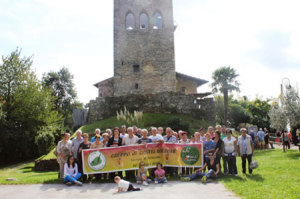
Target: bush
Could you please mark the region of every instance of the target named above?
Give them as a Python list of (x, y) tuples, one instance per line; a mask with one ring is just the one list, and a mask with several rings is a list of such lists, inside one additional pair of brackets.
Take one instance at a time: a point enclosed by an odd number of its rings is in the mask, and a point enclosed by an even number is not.
[(47, 154), (55, 145), (54, 140), (55, 142), (55, 138), (52, 132), (48, 129), (44, 129), (40, 131), (39, 131), (37, 136), (35, 138), (35, 144), (37, 145), (39, 154), (41, 155), (43, 154)]
[(181, 119), (177, 117), (172, 117), (174, 118), (170, 118), (168, 121), (168, 125), (170, 128), (171, 126), (173, 130), (176, 131), (182, 130), (185, 131), (190, 132), (190, 124), (187, 122), (182, 121)]

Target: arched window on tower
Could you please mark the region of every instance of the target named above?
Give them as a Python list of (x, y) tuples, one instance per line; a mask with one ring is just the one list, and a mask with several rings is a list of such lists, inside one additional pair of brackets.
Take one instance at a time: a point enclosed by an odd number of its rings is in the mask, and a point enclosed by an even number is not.
[(131, 30), (135, 29), (135, 18), (133, 14), (132, 13), (128, 13), (126, 17), (126, 28), (127, 30)]
[(140, 16), (140, 29), (148, 29), (149, 25), (149, 21), (148, 16), (144, 13), (143, 12)]
[(154, 19), (153, 29), (158, 29), (158, 30), (162, 29), (163, 23), (161, 14), (158, 12), (156, 12), (153, 17)]

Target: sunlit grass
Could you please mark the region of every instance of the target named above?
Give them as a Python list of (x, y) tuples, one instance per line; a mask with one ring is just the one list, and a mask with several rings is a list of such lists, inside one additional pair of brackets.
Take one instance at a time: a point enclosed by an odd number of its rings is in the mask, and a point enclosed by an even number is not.
[[(24, 163), (1, 169), (0, 170), (0, 184), (31, 184), (52, 183), (58, 183), (62, 181), (58, 179), (58, 172), (40, 172), (34, 171), (34, 163), (32, 162), (30, 163)], [(15, 178), (18, 180), (16, 181), (7, 181), (8, 178)]]
[(235, 177), (231, 176), (220, 177), (219, 179), (227, 188), (235, 193), (240, 196), (244, 197), (248, 199), (265, 199), (284, 198), (289, 199), (296, 198), (300, 198), (300, 159), (299, 161), (300, 153), (297, 151), (289, 151), (283, 154), (281, 150), (270, 150), (266, 151), (255, 151), (255, 155), (252, 160), (259, 162), (259, 168), (255, 169), (252, 176), (248, 175), (243, 175), (241, 165), (241, 158), (239, 157), (237, 162), (239, 177)]

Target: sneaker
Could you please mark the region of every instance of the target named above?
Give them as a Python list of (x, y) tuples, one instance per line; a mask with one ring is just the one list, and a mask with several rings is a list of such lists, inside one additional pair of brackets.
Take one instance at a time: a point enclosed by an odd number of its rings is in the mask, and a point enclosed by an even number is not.
[(205, 183), (207, 181), (207, 177), (205, 176), (203, 176), (201, 180), (202, 183)]
[(149, 185), (145, 180), (143, 183), (144, 186), (148, 186)]
[(155, 184), (158, 184), (158, 181), (155, 181)]
[(164, 183), (167, 183), (169, 181), (165, 180)]
[(75, 181), (74, 183), (79, 186), (82, 186), (82, 183), (79, 181)]
[(237, 175), (239, 174), (235, 174), (235, 177), (239, 176)]
[(72, 184), (72, 182), (67, 182), (66, 184), (67, 186), (71, 186)]
[(142, 181), (137, 181), (136, 183), (138, 184), (142, 184)]

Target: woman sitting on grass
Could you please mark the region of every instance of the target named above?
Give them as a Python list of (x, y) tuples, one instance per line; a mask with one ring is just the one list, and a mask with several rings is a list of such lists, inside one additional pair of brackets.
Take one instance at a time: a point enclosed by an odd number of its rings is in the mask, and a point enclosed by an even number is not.
[(139, 165), (139, 171), (138, 169), (136, 180), (137, 178), (137, 183), (140, 184), (142, 183), (145, 187), (146, 186), (150, 184), (147, 184), (151, 182), (151, 179), (148, 179), (147, 176), (147, 168), (146, 170), (144, 161), (141, 161)]
[(82, 174), (78, 172), (78, 168), (77, 163), (75, 163), (73, 155), (72, 157), (71, 155), (68, 159), (67, 163), (65, 163), (64, 168), (64, 176), (65, 174), (64, 183), (65, 181), (66, 185), (71, 186), (74, 182), (77, 185), (82, 186), (82, 183), (79, 181), (78, 180), (81, 176)]
[(165, 183), (167, 182), (167, 178), (165, 176), (165, 171), (162, 167), (162, 165), (163, 164), (159, 163), (157, 164), (157, 168), (154, 173), (155, 173), (155, 181), (156, 185), (158, 183)]

